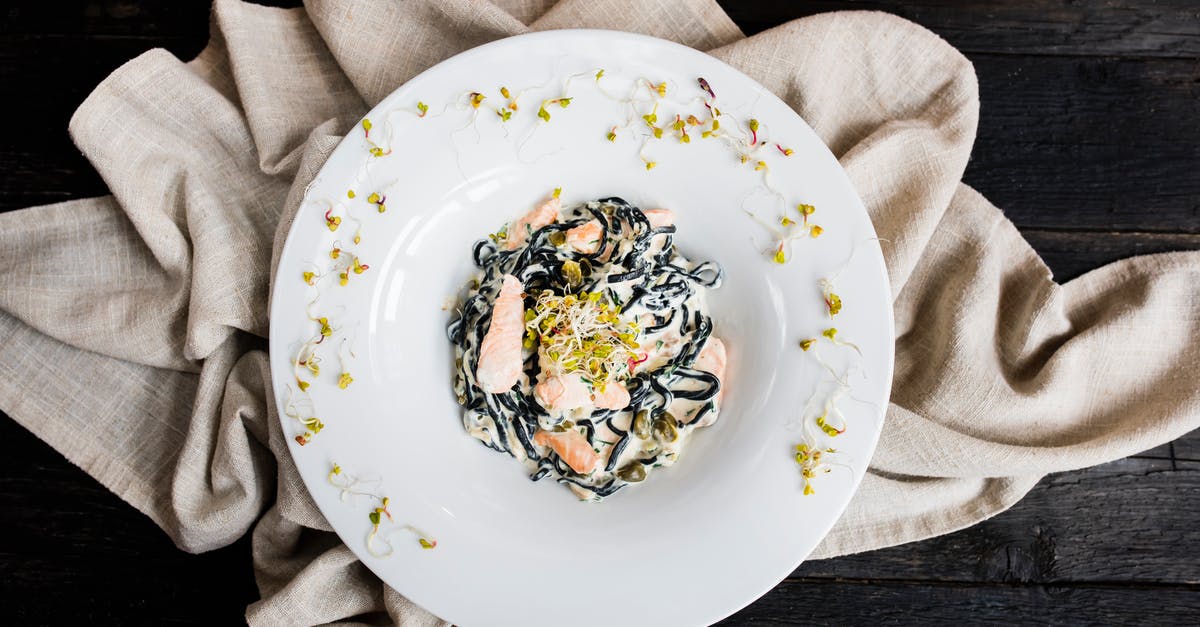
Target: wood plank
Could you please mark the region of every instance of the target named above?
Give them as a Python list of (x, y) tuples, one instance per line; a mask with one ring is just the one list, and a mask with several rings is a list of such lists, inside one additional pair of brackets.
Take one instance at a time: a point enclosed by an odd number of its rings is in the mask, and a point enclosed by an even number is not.
[(1200, 233), (1200, 113), (1200, 64), (1195, 59), (1139, 61), (1079, 58), (1027, 58), (977, 55), (972, 58), (978, 71), (982, 104), (978, 136), (964, 179), (998, 206), (1020, 227), (1108, 231), (1120, 230)]
[(137, 0), (107, 0), (99, 2), (76, 3), (74, 7), (64, 7), (62, 3), (49, 3), (37, 0), (6, 0), (5, 5), (5, 18), (0, 36), (32, 34), (41, 37), (59, 35), (72, 35), (143, 37), (157, 38), (193, 28), (196, 23), (207, 24), (211, 1)]
[(1200, 464), (1200, 430), (1195, 430), (1189, 434), (1178, 439), (1172, 443), (1172, 453), (1177, 460), (1183, 462), (1192, 462)]
[(152, 48), (161, 47), (182, 58), (191, 58), (201, 50), (207, 38), (207, 18), (202, 16), (183, 34), (97, 40), (85, 35), (46, 38), (35, 35), (0, 35), (0, 93), (31, 95), (7, 100), (7, 111), (11, 119), (28, 120), (33, 123), (9, 125), (0, 141), (0, 211), (72, 199), (107, 194), (107, 187), (70, 139), (67, 126), (73, 113), (95, 86), (120, 65)]
[(1049, 476), (1012, 509), (969, 529), (921, 542), (858, 555), (803, 563), (792, 576), (804, 578), (862, 578), (950, 582), (1050, 584), (1068, 582), (1151, 584), (1200, 583), (1200, 471), (1200, 462), (1176, 469), (1170, 460), (1126, 459), (1092, 468)]
[[(883, 8), (923, 23), (965, 51), (977, 66), (984, 100), (979, 140), (966, 179), (1006, 209), (1063, 280), (1107, 261), (1134, 253), (1196, 248), (1198, 152), (1197, 3), (1188, 0), (1079, 3), (1042, 0), (1021, 7), (999, 2), (734, 2), (722, 2), (747, 33), (810, 12), (839, 8)], [(1049, 478), (1016, 508), (971, 529), (912, 545), (801, 566), (794, 577), (730, 621), (743, 624), (941, 620), (1092, 622), (1196, 622), (1200, 558), (1195, 532), (1200, 435), (1194, 433), (1137, 459)], [(79, 620), (204, 624), (240, 622), (245, 605), (257, 598), (251, 575), (248, 539), (199, 557), (180, 552), (151, 522), (0, 413), (0, 491), (7, 499), (0, 511), (0, 603), (17, 623), (64, 623)], [(37, 122), (13, 126), (0, 143), (0, 210), (104, 193), (105, 186), (65, 135), (66, 120), (92, 87), (117, 66), (150, 47), (163, 46), (186, 59), (206, 41), (208, 2), (103, 0), (66, 8), (36, 0), (9, 0), (0, 27), (0, 91), (46, 96), (9, 99), (10, 118)], [(1153, 231), (1189, 233), (1177, 237)]]
[(0, 413), (0, 491), (6, 502), (0, 513), (0, 579), (0, 605), (10, 624), (65, 624), (82, 621), (109, 624), (117, 617), (128, 624), (159, 624), (179, 622), (198, 624), (229, 624), (241, 621), (245, 606), (258, 598), (251, 565), (249, 534), (228, 547), (197, 556), (180, 551), (155, 524), (4, 415)]
[[(1009, 57), (976, 58), (984, 103), (979, 138), (965, 179), (1004, 209), (1019, 227), (1115, 231), (1124, 230), (1200, 233), (1200, 148), (1200, 124), (1179, 124), (1180, 120), (1200, 119), (1200, 64), (1186, 61), (1143, 62), (1106, 59), (1041, 59), (1036, 63)], [(55, 100), (21, 99), (11, 104), (17, 117), (44, 120), (45, 124), (15, 126), (0, 146), (0, 210), (104, 193), (105, 186), (71, 144), (64, 125), (92, 86), (123, 62), (155, 44), (166, 43), (185, 59), (203, 44), (203, 30), (187, 41), (120, 40), (104, 46), (102, 54), (90, 54), (62, 41), (36, 46), (0, 38), (0, 69), (0, 89), (54, 92)], [(71, 71), (79, 78), (64, 87), (58, 77)]]
[(894, 12), (924, 25), (961, 49), (974, 64), (979, 78), (982, 105), (979, 135), (965, 179), (1006, 211), (1018, 226), (1103, 231), (1121, 230), (1200, 233), (1200, 124), (1200, 14), (1196, 2), (1066, 3), (1048, 0), (1034, 3), (960, 2), (779, 2), (759, 4), (724, 2), (723, 7), (750, 32), (796, 17), (850, 6)]
[(1121, 259), (1136, 255), (1178, 251), (1200, 251), (1200, 234), (1178, 234), (1133, 232), (1129, 233), (1109, 232), (1078, 232), (1023, 228), (1021, 233), (1052, 270), (1056, 281), (1065, 282), (1102, 265)]
[[(989, 583), (1125, 582), (1139, 585), (1200, 582), (1200, 531), (1194, 523), (1200, 513), (1200, 461), (1175, 471), (1170, 460), (1128, 460), (1050, 477), (1013, 509), (970, 529), (926, 541), (865, 554), (805, 563), (792, 576), (806, 579), (837, 578)], [(82, 581), (100, 597), (119, 599), (139, 589), (155, 590), (163, 568), (180, 570), (185, 580), (192, 567), (227, 569), (232, 574), (222, 583), (205, 581), (201, 589), (217, 594), (254, 600), (245, 541), (207, 555), (202, 562), (177, 550), (154, 525), (10, 420), (0, 421), (0, 492), (8, 495), (10, 506), (0, 510), (0, 526), (8, 531), (0, 539), (0, 556), (24, 555), (37, 562), (37, 571), (9, 585), (33, 590), (54, 580)], [(121, 589), (107, 590), (109, 580), (95, 564), (122, 570)], [(32, 556), (27, 547), (38, 547)]]
[(1200, 9), (1194, 0), (1127, 0), (1120, 2), (1072, 2), (1061, 0), (1036, 0), (1017, 3), (998, 0), (924, 0), (810, 1), (776, 0), (750, 3), (733, 0), (717, 0), (748, 35), (793, 19), (822, 12), (847, 9), (886, 11), (922, 24), (965, 52), (1005, 53), (1023, 56), (1066, 55), (1193, 58), (1200, 55)]
[[(978, 140), (965, 177), (1023, 228), (1066, 228), (1089, 231), (1200, 232), (1200, 144), (1200, 124), (1186, 124), (1200, 118), (1200, 64), (1193, 59), (1139, 60), (1067, 57), (1032, 58), (984, 54), (972, 56), (980, 78), (983, 107)], [(126, 60), (155, 45), (163, 45), (185, 59), (201, 48), (207, 35), (205, 20), (181, 22), (139, 29), (100, 21), (99, 31), (151, 33), (142, 38), (112, 39), (99, 43), (81, 36), (34, 40), (18, 34), (0, 34), (0, 89), (10, 92), (55, 93), (53, 99), (18, 99), (10, 104), (14, 118), (41, 120), (40, 124), (16, 125), (0, 143), (0, 210), (100, 194), (107, 188), (70, 142), (64, 127), (71, 114), (95, 84)], [(988, 22), (971, 13), (981, 29)], [(1200, 20), (1191, 26), (1200, 32)]]
[(890, 624), (946, 624), (1149, 625), (1194, 625), (1200, 612), (1200, 594), (1195, 586), (1145, 587), (1113, 587), (1097, 585), (1027, 585), (1005, 586), (962, 584), (931, 584), (924, 582), (838, 581), (789, 580), (778, 586), (752, 605), (719, 624), (725, 625), (834, 624), (863, 625)]

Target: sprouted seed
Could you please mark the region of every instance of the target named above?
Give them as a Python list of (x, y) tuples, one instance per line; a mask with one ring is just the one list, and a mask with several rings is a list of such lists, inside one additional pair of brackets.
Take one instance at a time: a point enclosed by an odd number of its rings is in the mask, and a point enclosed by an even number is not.
[[(432, 536), (409, 524), (398, 524), (390, 510), (391, 502), (390, 498), (378, 493), (379, 480), (365, 481), (348, 473), (334, 462), (327, 477), (330, 484), (340, 490), (340, 497), (344, 502), (348, 497), (359, 496), (369, 498), (373, 502), (367, 516), (371, 526), (365, 541), (366, 547), (371, 555), (378, 558), (388, 557), (396, 551), (388, 536), (395, 532), (404, 531), (412, 533), (416, 538), (418, 546), (426, 550), (437, 547), (437, 541)], [(385, 524), (392, 528), (383, 530)]]
[(838, 336), (838, 329), (831, 327), (822, 331), (822, 336), (829, 340), (833, 345), (851, 348), (861, 356), (862, 352), (858, 346), (852, 343), (841, 340)]
[(833, 292), (834, 286), (831, 280), (823, 277), (819, 282), (820, 287), (829, 318), (831, 319), (841, 311), (842, 307), (842, 300), (840, 296)]
[[(312, 438), (323, 430), (324, 424), (315, 416), (311, 414), (311, 411), (304, 411), (295, 401), (292, 390), (289, 385), (284, 408), (284, 414), (289, 417), (299, 422), (304, 428), (303, 432), (295, 436), (295, 441), (302, 446), (306, 445)], [(306, 403), (306, 405), (311, 405), (311, 403)]]

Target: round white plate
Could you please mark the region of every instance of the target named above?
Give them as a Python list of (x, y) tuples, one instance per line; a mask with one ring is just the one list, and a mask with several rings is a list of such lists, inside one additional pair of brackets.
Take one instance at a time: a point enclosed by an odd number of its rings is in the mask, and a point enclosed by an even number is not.
[[(785, 104), (747, 76), (700, 52), (663, 40), (617, 32), (574, 30), (529, 34), (484, 45), (441, 63), (396, 90), (368, 114), (378, 157), (358, 125), (347, 135), (312, 183), (288, 237), (272, 295), (271, 360), (276, 399), (319, 417), (325, 427), (304, 446), (290, 441), (295, 462), (318, 507), (350, 548), (390, 586), (438, 616), (459, 625), (701, 624), (714, 622), (747, 605), (792, 572), (832, 527), (863, 476), (878, 436), (892, 376), (893, 327), (886, 271), (869, 217), (836, 160), (809, 127)], [(678, 464), (599, 503), (584, 503), (553, 481), (531, 482), (518, 462), (486, 448), (465, 433), (451, 387), (453, 352), (445, 334), (454, 296), (472, 274), (471, 244), (534, 206), (559, 186), (565, 205), (616, 195), (644, 208), (667, 207), (678, 213), (676, 243), (691, 260), (715, 259), (727, 270), (724, 286), (709, 295), (717, 335), (731, 353), (724, 408), (716, 425), (697, 432)], [(863, 352), (819, 341), (819, 355), (852, 386), (837, 404), (849, 428), (834, 439), (816, 431), (821, 445), (837, 447), (836, 466), (812, 480), (815, 494), (806, 496), (794, 448), (802, 439), (797, 422), (813, 422), (830, 391), (831, 373), (797, 344), (831, 326)], [(407, 531), (392, 532), (395, 554), (379, 559), (366, 551), (373, 497), (343, 496), (327, 479), (335, 461), (348, 476), (375, 479), (375, 494), (388, 496), (395, 524), (381, 526), (383, 533), (411, 523), (438, 539), (435, 550), (423, 550)], [(754, 117), (771, 143), (743, 165), (734, 146), (690, 127), (691, 143), (681, 143), (669, 126), (678, 111), (707, 121), (698, 76), (713, 86), (724, 131), (740, 136)], [(797, 220), (796, 203), (812, 204), (823, 235), (793, 241), (786, 265), (770, 260), (775, 237), (745, 211), (778, 225), (781, 209)], [(610, 142), (605, 135), (630, 117), (624, 100), (642, 78), (668, 87), (657, 115), (665, 137), (654, 141), (639, 117)], [(305, 394), (298, 391), (291, 362), (302, 343), (320, 332), (305, 310), (327, 318), (334, 334), (319, 346), (322, 369)], [(370, 266), (343, 286), (328, 273), (315, 288), (304, 284), (302, 272), (329, 273), (334, 245)], [(839, 273), (836, 285), (845, 309), (831, 322), (817, 282)], [(506, 123), (500, 119), (501, 85), (516, 94), (519, 108)], [(570, 106), (547, 105), (550, 121), (538, 119), (539, 102), (565, 95)], [(289, 438), (305, 432), (298, 420), (280, 416)], [(372, 191), (386, 196), (384, 214), (367, 201)], [(328, 209), (343, 222), (332, 232), (323, 217)], [(355, 379), (345, 390), (336, 385), (342, 370)], [(471, 91), (487, 96), (477, 110), (469, 104)], [(416, 116), (418, 102), (428, 103), (428, 115)]]

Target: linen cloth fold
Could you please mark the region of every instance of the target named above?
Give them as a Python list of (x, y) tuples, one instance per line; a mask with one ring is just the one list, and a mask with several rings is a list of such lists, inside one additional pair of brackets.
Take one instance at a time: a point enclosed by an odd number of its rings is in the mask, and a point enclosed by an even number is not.
[(269, 389), (266, 306), (273, 267), (305, 187), (343, 135), (370, 106), (431, 64), (478, 44), (534, 30), (581, 27), (617, 29), (655, 35), (706, 51), (753, 77), (791, 105), (832, 149), (851, 177), (881, 237), (894, 301), (897, 336), (892, 400), (870, 472), (841, 520), (812, 557), (824, 558), (913, 541), (971, 525), (1013, 505), (1045, 474), (1110, 461), (1166, 442), (1200, 426), (1200, 253), (1175, 253), (1126, 259), (1060, 285), (1000, 210), (960, 181), (975, 137), (979, 106), (973, 67), (934, 33), (884, 13), (854, 12), (816, 15), (746, 38), (712, 0), (645, 3), (628, 0), (428, 0), (397, 3), (312, 1), (302, 9), (282, 10), (216, 0), (209, 47), (186, 64), (163, 51), (147, 52), (114, 72), (82, 104), (69, 125), (73, 138), (113, 191), (107, 196), (0, 214), (0, 408), (152, 519), (185, 551), (221, 548), (253, 528), (253, 558), (261, 599), (246, 610), (253, 624), (315, 624), (348, 619), (421, 625), (442, 622), (383, 585), (339, 541), (311, 502), (292, 463)]

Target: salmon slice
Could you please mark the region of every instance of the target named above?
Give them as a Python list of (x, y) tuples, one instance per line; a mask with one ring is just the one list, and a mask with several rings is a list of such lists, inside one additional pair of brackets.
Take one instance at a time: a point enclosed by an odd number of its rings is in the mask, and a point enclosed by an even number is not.
[(549, 376), (535, 386), (534, 393), (535, 399), (549, 412), (556, 415), (578, 408), (591, 405), (591, 396), (589, 388), (578, 374), (568, 374), (560, 376)]
[(594, 254), (600, 247), (600, 239), (602, 232), (602, 228), (598, 220), (592, 220), (584, 224), (570, 229), (566, 232), (567, 241), (576, 251), (586, 254)]
[(602, 393), (598, 389), (594, 395), (594, 406), (601, 409), (621, 410), (627, 407), (630, 403), (631, 398), (629, 392), (623, 384), (618, 382), (609, 382)]
[(674, 212), (668, 209), (652, 209), (643, 211), (652, 228), (656, 228), (673, 225), (675, 217)]
[(525, 328), (523, 298), (523, 285), (517, 278), (506, 274), (503, 278), (502, 286), (494, 304), (489, 328), (480, 346), (476, 374), (476, 379), (483, 391), (494, 394), (508, 391), (520, 379), (523, 364), (522, 347)]
[(600, 466), (602, 459), (583, 435), (573, 429), (560, 432), (552, 432), (544, 430), (538, 430), (534, 435), (533, 442), (540, 446), (548, 446), (573, 470), (582, 475), (590, 474)]
[(558, 197), (553, 197), (548, 200), (530, 212), (520, 218), (508, 228), (505, 249), (512, 250), (524, 244), (530, 234), (545, 226), (554, 222), (557, 218), (562, 203)]
[(710, 373), (717, 377), (722, 383), (722, 388), (715, 397), (718, 407), (724, 392), (724, 381), (727, 359), (725, 344), (719, 338), (710, 337), (698, 356), (694, 364), (695, 369)]

